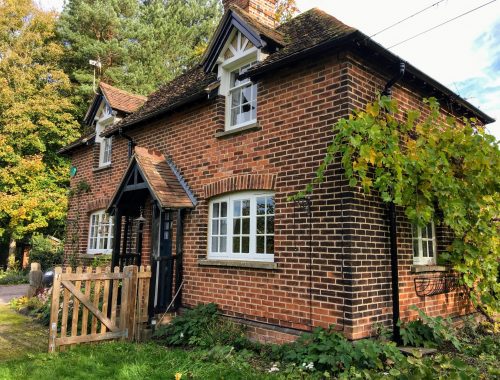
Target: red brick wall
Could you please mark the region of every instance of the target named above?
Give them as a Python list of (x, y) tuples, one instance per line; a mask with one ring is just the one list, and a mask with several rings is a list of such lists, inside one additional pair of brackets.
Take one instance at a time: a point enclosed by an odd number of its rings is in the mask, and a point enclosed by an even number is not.
[[(224, 128), (224, 99), (219, 98), (192, 106), (155, 122), (128, 132), (139, 146), (153, 148), (172, 158), (197, 198), (198, 204), (195, 209), (186, 212), (184, 239), (184, 275), (183, 304), (187, 306), (209, 302), (216, 302), (226, 315), (291, 329), (306, 330), (313, 326), (335, 324), (351, 339), (371, 335), (374, 321), (389, 324), (392, 310), (388, 224), (385, 207), (376, 196), (364, 196), (347, 185), (338, 162), (328, 169), (324, 183), (317, 187), (312, 195), (311, 219), (306, 209), (286, 199), (311, 181), (331, 138), (331, 127), (336, 120), (373, 98), (389, 77), (380, 78), (358, 61), (339, 55), (301, 63), (274, 73), (259, 82), (258, 103), (258, 118), (260, 129), (216, 139), (215, 133)], [(276, 270), (199, 266), (198, 260), (206, 258), (207, 247), (208, 197), (223, 192), (248, 175), (253, 178), (273, 178), (266, 183), (266, 188), (274, 187), (276, 204), (275, 231), (275, 254)], [(68, 219), (80, 219), (80, 245), (77, 252), (85, 253), (88, 225), (87, 204), (94, 198), (111, 196), (123, 173), (127, 160), (127, 140), (114, 138), (112, 168), (96, 172), (92, 170), (92, 148), (81, 148), (73, 157), (79, 172), (72, 181), (73, 188), (84, 177), (91, 185), (91, 192), (72, 197)], [(407, 317), (407, 306), (416, 302), (430, 312), (451, 315), (459, 311), (452, 295), (421, 299), (415, 298), (411, 273), (411, 242), (408, 238), (408, 224), (401, 223), (398, 237), (400, 246), (402, 315)], [(421, 108), (420, 98), (396, 85), (394, 97), (401, 99), (404, 106)], [(145, 244), (143, 251), (145, 258), (150, 247)]]

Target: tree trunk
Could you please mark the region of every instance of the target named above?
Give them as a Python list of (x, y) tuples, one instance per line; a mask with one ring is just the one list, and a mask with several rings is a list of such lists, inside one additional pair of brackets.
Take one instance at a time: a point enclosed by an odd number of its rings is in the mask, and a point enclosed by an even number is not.
[(17, 243), (16, 245), (16, 240), (15, 240), (11, 238), (9, 243), (8, 260), (8, 268), (10, 269), (14, 269), (16, 265), (16, 258), (15, 258)]

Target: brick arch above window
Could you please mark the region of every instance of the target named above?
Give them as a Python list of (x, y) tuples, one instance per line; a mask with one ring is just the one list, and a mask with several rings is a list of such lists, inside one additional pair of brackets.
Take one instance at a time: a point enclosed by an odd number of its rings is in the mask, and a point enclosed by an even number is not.
[(223, 194), (232, 192), (250, 190), (274, 190), (277, 176), (276, 174), (249, 174), (247, 175), (243, 175), (233, 176), (216, 181), (204, 187), (205, 197), (207, 199)]
[(110, 201), (110, 197), (102, 197), (89, 201), (87, 204), (87, 213), (91, 213), (98, 210), (105, 209), (108, 207)]

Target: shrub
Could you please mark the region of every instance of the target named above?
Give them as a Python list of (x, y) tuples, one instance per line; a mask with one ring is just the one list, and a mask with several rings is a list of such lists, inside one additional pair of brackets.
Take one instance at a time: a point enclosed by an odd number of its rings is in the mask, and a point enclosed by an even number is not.
[(246, 345), (247, 340), (244, 327), (221, 317), (215, 304), (211, 303), (207, 304), (201, 304), (190, 310), (186, 310), (183, 314), (176, 317), (172, 320), (171, 324), (158, 327), (155, 332), (154, 336), (168, 345), (175, 346), (191, 346), (205, 348), (211, 348), (217, 345), (222, 346), (233, 346), (236, 348), (240, 348)]
[(28, 275), (25, 271), (17, 270), (12, 270), (8, 269), (10, 270), (4, 271), (0, 270), (0, 285), (8, 285), (21, 284), (28, 283)]
[(94, 256), (91, 265), (94, 268), (101, 267), (105, 267), (110, 266), (111, 262), (112, 255), (110, 254), (101, 254), (103, 255), (98, 255)]
[(399, 322), (401, 329), (401, 335), (404, 346), (427, 347), (436, 347), (441, 346), (447, 342), (453, 345), (458, 351), (461, 347), (460, 342), (449, 318), (437, 317), (431, 317), (425, 314), (425, 312), (413, 305), (411, 309), (418, 311), (419, 317), (417, 320), (406, 322)]
[(37, 262), (41, 264), (42, 270), (46, 270), (54, 266), (62, 264), (63, 260), (63, 253), (62, 244), (56, 244), (51, 240), (39, 234), (32, 235), (32, 247), (30, 253), (30, 263)]
[(333, 330), (333, 325), (326, 329), (318, 327), (311, 333), (302, 334), (296, 342), (281, 346), (282, 360), (288, 362), (311, 369), (330, 372), (336, 374), (341, 373), (353, 367), (360, 369), (384, 369), (391, 366), (395, 363), (403, 360), (403, 356), (393, 343), (388, 343), (372, 340), (362, 340), (351, 343), (341, 334)]

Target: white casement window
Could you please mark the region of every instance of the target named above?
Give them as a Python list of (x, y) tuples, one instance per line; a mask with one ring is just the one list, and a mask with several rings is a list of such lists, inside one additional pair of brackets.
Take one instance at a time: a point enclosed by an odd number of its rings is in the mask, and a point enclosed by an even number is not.
[(417, 225), (413, 225), (412, 230), (413, 249), (414, 257), (413, 261), (415, 265), (431, 265), (436, 264), (436, 246), (435, 227), (433, 221), (432, 221), (423, 227)]
[(251, 62), (231, 72), (230, 77), (229, 102), (229, 111), (228, 115), (229, 121), (229, 129), (235, 128), (253, 123), (257, 120), (257, 85), (252, 83), (249, 79), (239, 80), (238, 77), (251, 67), (251, 66), (257, 62)]
[(221, 79), (220, 94), (226, 96), (226, 131), (253, 124), (257, 121), (257, 84), (251, 82), (249, 78), (241, 79), (239, 77), (255, 64), (265, 58), (265, 55), (258, 50), (241, 32), (234, 30), (219, 57), (219, 75)]
[(208, 259), (248, 260), (257, 261), (274, 261), (274, 219), (275, 213), (274, 194), (270, 192), (241, 192), (213, 199), (209, 205), (209, 230)]
[(91, 254), (102, 253), (112, 253), (113, 241), (113, 218), (106, 214), (104, 210), (100, 210), (90, 215), (89, 236), (87, 252)]
[(100, 147), (99, 166), (106, 166), (111, 164), (112, 144), (112, 137), (108, 137), (110, 138), (102, 138), (100, 145)]

